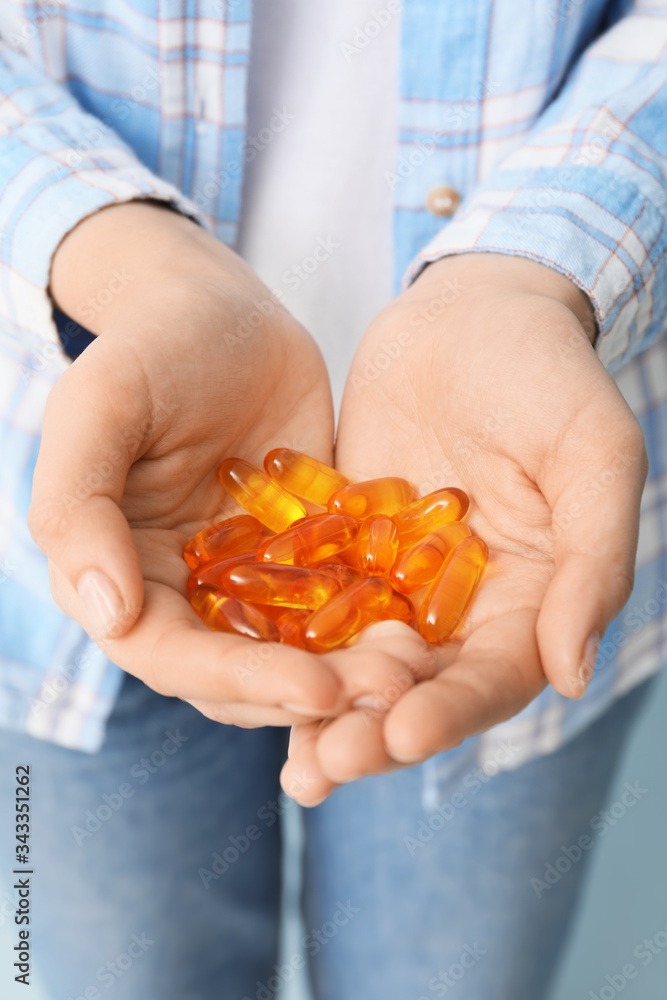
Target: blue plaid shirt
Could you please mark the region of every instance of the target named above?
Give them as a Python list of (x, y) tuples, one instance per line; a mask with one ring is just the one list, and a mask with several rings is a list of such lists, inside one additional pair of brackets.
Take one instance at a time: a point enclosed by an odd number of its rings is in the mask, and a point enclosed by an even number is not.
[[(403, 0), (399, 92), (386, 98), (397, 102), (398, 139), (395, 171), (386, 178), (394, 193), (396, 289), (413, 278), (425, 262), (453, 252), (494, 251), (528, 256), (562, 271), (590, 296), (601, 328), (595, 349), (622, 389), (645, 431), (651, 471), (643, 502), (636, 584), (630, 603), (608, 630), (589, 692), (581, 702), (570, 702), (548, 689), (519, 716), (430, 763), (432, 777), (474, 756), (483, 761), (501, 737), (513, 740), (508, 766), (555, 749), (599, 715), (617, 696), (659, 668), (666, 650), (667, 564), (667, 343), (661, 337), (667, 322), (667, 3), (643, 0)], [(86, 333), (61, 316), (59, 338), (47, 289), (50, 261), (59, 242), (81, 219), (108, 204), (140, 198), (162, 199), (199, 219), (232, 246), (238, 230), (245, 149), (246, 87), (251, 35), (251, 0), (5, 0), (0, 10), (0, 396), (2, 511), (0, 536), (0, 724), (90, 752), (99, 747), (123, 674), (51, 601), (45, 560), (27, 535), (26, 518), (45, 396), (69, 362), (61, 344), (76, 352)], [(427, 209), (427, 192), (444, 183), (462, 194), (462, 204), (447, 222)]]

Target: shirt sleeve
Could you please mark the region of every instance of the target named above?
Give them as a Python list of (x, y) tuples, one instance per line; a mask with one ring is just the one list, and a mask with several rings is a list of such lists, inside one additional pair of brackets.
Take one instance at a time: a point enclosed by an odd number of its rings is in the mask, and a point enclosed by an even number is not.
[(152, 174), (112, 129), (82, 109), (67, 90), (44, 75), (29, 59), (0, 44), (0, 318), (8, 334), (36, 346), (58, 340), (48, 288), (51, 259), (62, 238), (81, 220), (107, 205), (139, 199), (161, 200), (198, 220), (197, 208), (171, 185)]
[(629, 13), (598, 39), (581, 56), (561, 92), (535, 124), (520, 147), (510, 153), (466, 199), (445, 229), (438, 233), (410, 265), (403, 284), (412, 281), (427, 263), (449, 254), (477, 251), (501, 252), (529, 257), (551, 266), (568, 276), (591, 298), (599, 326), (596, 349), (604, 365), (613, 372), (657, 339), (667, 329), (667, 4), (653, 0), (637, 0)]

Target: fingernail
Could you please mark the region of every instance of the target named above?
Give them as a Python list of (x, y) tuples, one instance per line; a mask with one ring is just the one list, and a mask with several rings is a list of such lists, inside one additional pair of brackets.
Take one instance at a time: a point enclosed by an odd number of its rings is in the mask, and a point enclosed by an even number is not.
[(579, 680), (582, 692), (586, 690), (590, 682), (595, 668), (600, 642), (600, 634), (595, 630), (588, 638), (584, 646), (583, 657), (579, 669)]
[(390, 706), (388, 701), (380, 695), (368, 694), (356, 699), (353, 703), (353, 707), (357, 709), (363, 709), (373, 711), (379, 713), (383, 713), (387, 712)]
[(83, 573), (79, 580), (77, 588), (91, 632), (92, 639), (105, 638), (122, 613), (122, 603), (116, 587), (105, 574), (97, 570), (90, 570)]
[(281, 703), (281, 707), (287, 711), (308, 716), (320, 717), (323, 713), (323, 709), (317, 708), (309, 707), (288, 702), (284, 703)]

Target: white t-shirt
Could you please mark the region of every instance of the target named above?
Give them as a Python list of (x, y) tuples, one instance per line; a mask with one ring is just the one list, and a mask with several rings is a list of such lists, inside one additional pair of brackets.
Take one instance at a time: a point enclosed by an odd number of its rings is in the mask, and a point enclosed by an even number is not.
[(335, 404), (338, 409), (347, 370), (368, 321), (391, 299), (393, 267), (392, 194), (383, 176), (394, 168), (400, 15), (397, 11), (381, 26), (373, 16), (378, 7), (376, 0), (255, 0), (248, 98), (248, 141), (257, 153), (245, 169), (239, 251), (271, 289), (283, 291), (287, 308), (307, 327), (322, 349), (330, 374)]

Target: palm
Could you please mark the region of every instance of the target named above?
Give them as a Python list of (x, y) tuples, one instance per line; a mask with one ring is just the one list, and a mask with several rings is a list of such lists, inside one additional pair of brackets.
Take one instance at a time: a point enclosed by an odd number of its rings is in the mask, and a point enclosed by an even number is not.
[[(266, 451), (281, 444), (301, 448), (329, 463), (332, 457), (333, 417), (327, 374), (318, 349), (304, 330), (279, 306), (248, 337), (235, 335), (248, 311), (248, 289), (221, 289), (206, 281), (205, 287), (192, 289), (187, 300), (162, 288), (119, 328), (105, 331), (61, 378), (48, 405), (60, 409), (73, 439), (82, 433), (80, 414), (86, 411), (99, 427), (93, 475), (102, 471), (104, 496), (96, 497), (100, 482), (93, 482), (86, 462), (80, 498), (97, 505), (99, 513), (113, 524), (115, 534), (98, 531), (94, 540), (106, 565), (120, 557), (137, 560), (131, 542), (137, 546), (144, 583), (140, 618), (125, 636), (99, 641), (110, 658), (161, 692), (188, 697), (203, 706), (218, 690), (224, 702), (223, 687), (215, 678), (229, 661), (245, 663), (255, 649), (250, 641), (208, 631), (189, 608), (185, 586), (187, 569), (181, 554), (187, 538), (232, 508), (215, 474), (222, 458), (235, 454), (260, 464)], [(293, 680), (284, 697), (299, 703), (318, 704), (320, 692), (309, 655), (296, 653), (288, 664), (283, 651), (276, 655), (275, 683), (265, 681), (263, 670), (247, 673), (247, 682), (234, 686), (234, 699), (273, 706), (288, 672)], [(52, 564), (53, 592), (66, 612), (85, 621), (75, 590)], [(260, 721), (285, 721), (286, 712), (266, 707)], [(268, 291), (255, 280), (251, 301), (268, 300)], [(117, 523), (116, 503), (129, 522), (132, 536)], [(67, 528), (77, 520), (76, 502), (66, 519)], [(54, 476), (46, 466), (40, 472), (46, 481)], [(234, 720), (242, 724), (249, 718), (241, 711)], [(60, 494), (54, 504), (61, 517)], [(46, 414), (45, 437), (51, 423)]]
[[(507, 288), (464, 292), (436, 318), (416, 327), (440, 289), (427, 273), (382, 313), (367, 332), (353, 364), (345, 394), (336, 449), (336, 465), (353, 479), (402, 474), (423, 492), (447, 485), (462, 487), (472, 498), (469, 526), (489, 544), (490, 560), (485, 579), (464, 625), (451, 642), (438, 649), (439, 674), (410, 692), (391, 709), (384, 724), (347, 716), (333, 722), (319, 735), (305, 729), (295, 735), (293, 760), (310, 757), (311, 765), (335, 782), (363, 774), (429, 756), (520, 711), (550, 680), (568, 695), (581, 693), (576, 672), (591, 611), (591, 567), (584, 561), (600, 543), (605, 561), (614, 562), (614, 546), (620, 551), (636, 543), (636, 510), (643, 480), (639, 449), (634, 467), (619, 474), (615, 489), (624, 489), (623, 478), (633, 479), (626, 503), (619, 504), (608, 491), (602, 502), (608, 522), (594, 525), (582, 497), (587, 479), (609, 467), (618, 446), (636, 447), (632, 416), (592, 352), (579, 324), (569, 310), (553, 299)], [(627, 581), (618, 570), (606, 600), (595, 583), (596, 611), (607, 599), (608, 620), (617, 609), (619, 588), (627, 599)], [(402, 331), (414, 330), (411, 340), (388, 365), (383, 359)]]
[(234, 505), (219, 483), (216, 471), (224, 458), (237, 455), (261, 466), (264, 454), (274, 446), (288, 444), (331, 462), (333, 443), (332, 407), (326, 370), (314, 343), (295, 322), (282, 320), (289, 328), (279, 332), (280, 349), (260, 350), (259, 357), (240, 369), (246, 372), (245, 384), (239, 376), (239, 358), (218, 357), (218, 369), (197, 367), (201, 359), (192, 359), (191, 371), (186, 364), (170, 375), (174, 379), (163, 395), (171, 404), (152, 403), (154, 413), (165, 409), (164, 419), (156, 422), (128, 474), (120, 506), (131, 524), (138, 549), (151, 552), (151, 563), (163, 566), (164, 583), (182, 595), (187, 568), (181, 556), (185, 541), (204, 526), (232, 512)]
[[(439, 329), (416, 339), (380, 378), (363, 384), (354, 377), (364, 370), (366, 356), (375, 356), (387, 340), (389, 328), (408, 329), (413, 306), (406, 294), (382, 316), (377, 328), (371, 328), (351, 371), (346, 392), (337, 445), (337, 465), (359, 479), (388, 474), (403, 475), (417, 485), (421, 493), (449, 485), (461, 487), (473, 497), (468, 525), (489, 544), (491, 558), (486, 580), (473, 611), (457, 637), (457, 643), (468, 642), (484, 627), (487, 634), (489, 623), (526, 613), (535, 617), (554, 572), (552, 508), (535, 481), (546, 457), (554, 454), (559, 437), (578, 434), (578, 428), (564, 418), (560, 385), (549, 397), (543, 387), (536, 387), (534, 401), (523, 388), (519, 399), (510, 383), (521, 377), (507, 343), (499, 348), (503, 358), (491, 356), (485, 343), (485, 356), (475, 356), (470, 334), (457, 351), (453, 337), (439, 348), (438, 340), (444, 340)], [(506, 304), (507, 315), (516, 315), (520, 305), (509, 299)], [(541, 321), (548, 327), (550, 317), (542, 310)], [(542, 415), (541, 427), (536, 424), (535, 413)], [(553, 363), (553, 358), (545, 356), (545, 368)], [(465, 381), (458, 375), (462, 368), (467, 372)], [(502, 323), (495, 308), (495, 324)]]
[[(121, 550), (126, 560), (139, 558), (143, 587), (137, 623), (119, 637), (98, 641), (110, 658), (163, 694), (183, 696), (211, 718), (240, 725), (289, 724), (299, 717), (289, 705), (303, 706), (313, 716), (334, 714), (358, 697), (382, 687), (397, 670), (411, 684), (413, 675), (394, 653), (379, 652), (360, 660), (355, 651), (336, 652), (322, 658), (290, 647), (270, 644), (259, 657), (256, 644), (241, 637), (212, 632), (197, 619), (187, 600), (183, 545), (197, 530), (234, 510), (216, 475), (221, 460), (234, 454), (261, 465), (264, 454), (274, 446), (290, 446), (331, 463), (333, 444), (333, 418), (328, 379), (320, 353), (304, 330), (285, 311), (275, 308), (267, 320), (248, 337), (235, 335), (248, 311), (248, 294), (220, 293), (208, 283), (182, 305), (163, 288), (122, 329), (106, 331), (65, 374), (55, 390), (53, 404), (73, 420), (66, 433), (74, 436), (81, 431), (76, 422), (82, 407), (95, 416), (99, 432), (95, 465), (105, 469), (104, 495), (87, 499), (97, 507), (97, 525), (102, 518), (112, 523), (114, 532), (97, 531), (93, 540), (109, 566)], [(62, 572), (52, 567), (53, 590), (63, 610), (86, 622), (76, 593)], [(254, 278), (253, 301), (268, 294)], [(40, 474), (47, 479), (52, 471), (45, 463)], [(118, 506), (128, 520), (119, 522)], [(76, 413), (70, 404), (77, 397)]]
[[(225, 413), (225, 406), (213, 400), (208, 413), (199, 409), (196, 420), (186, 420), (180, 407), (174, 425), (168, 424), (130, 471), (121, 507), (130, 521), (135, 542), (142, 561), (146, 597), (156, 602), (156, 610), (164, 620), (160, 642), (166, 645), (177, 630), (184, 636), (200, 625), (194, 621), (186, 595), (187, 568), (181, 555), (186, 540), (207, 524), (237, 511), (217, 479), (217, 468), (223, 458), (238, 454), (261, 466), (263, 455), (271, 448), (286, 442), (330, 462), (333, 436), (328, 382), (318, 354), (299, 332), (298, 366), (292, 364), (281, 373), (276, 387), (253, 384), (253, 403), (240, 411)], [(265, 710), (264, 722), (279, 722), (284, 712)], [(198, 706), (212, 715), (215, 709), (202, 703)], [(154, 686), (161, 686), (156, 674), (148, 680)], [(309, 412), (314, 419), (304, 422), (300, 415)], [(253, 646), (248, 642), (248, 656)]]
[[(240, 414), (226, 413), (224, 402), (212, 400), (208, 413), (201, 410), (190, 423), (181, 406), (164, 427), (156, 429), (143, 454), (131, 467), (120, 505), (131, 525), (139, 552), (151, 552), (151, 563), (163, 566), (164, 583), (180, 594), (185, 592), (184, 583), (188, 571), (182, 555), (185, 542), (201, 528), (238, 510), (219, 484), (217, 470), (223, 458), (238, 455), (261, 466), (264, 454), (273, 447), (288, 441), (292, 447), (302, 447), (327, 462), (331, 462), (332, 436), (331, 406), (326, 372), (317, 370), (320, 358), (315, 352), (307, 360), (305, 354), (309, 344), (301, 344), (302, 365), (284, 372), (279, 391), (270, 395), (268, 387), (257, 402), (265, 400), (265, 406), (247, 406)], [(305, 412), (313, 415), (312, 421), (304, 422), (299, 416)]]

